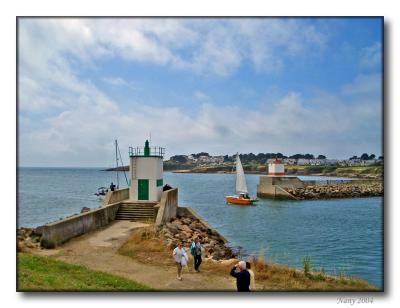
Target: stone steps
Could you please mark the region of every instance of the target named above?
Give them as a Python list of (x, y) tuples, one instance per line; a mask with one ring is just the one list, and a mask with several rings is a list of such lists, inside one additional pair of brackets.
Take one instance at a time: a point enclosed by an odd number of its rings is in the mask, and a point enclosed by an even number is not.
[(155, 221), (156, 211), (154, 207), (157, 203), (124, 203), (120, 205), (120, 206), (116, 215), (116, 220), (121, 220), (142, 221)]

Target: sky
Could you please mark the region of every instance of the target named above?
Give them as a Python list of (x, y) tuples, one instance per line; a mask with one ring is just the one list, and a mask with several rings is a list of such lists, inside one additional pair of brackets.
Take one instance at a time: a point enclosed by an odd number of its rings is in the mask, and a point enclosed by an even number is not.
[(329, 158), (344, 159), (364, 153), (382, 155), (382, 19), (376, 18), (125, 18), (18, 18), (18, 146), (20, 166), (49, 166), (72, 167), (112, 166), (115, 160), (114, 140), (118, 139), (123, 158), (127, 162), (129, 146), (142, 146), (151, 133), (151, 145), (166, 147), (166, 158), (179, 154), (189, 154), (204, 151), (214, 155), (241, 153), (282, 153), (289, 156), (298, 153), (324, 154)]

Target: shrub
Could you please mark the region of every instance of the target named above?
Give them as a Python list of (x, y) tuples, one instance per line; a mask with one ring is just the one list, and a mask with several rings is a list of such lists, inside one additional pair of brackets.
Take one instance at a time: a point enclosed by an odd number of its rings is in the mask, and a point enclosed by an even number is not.
[(307, 256), (303, 258), (303, 264), (304, 272), (305, 276), (309, 277), (310, 276), (311, 268), (311, 260), (309, 256)]

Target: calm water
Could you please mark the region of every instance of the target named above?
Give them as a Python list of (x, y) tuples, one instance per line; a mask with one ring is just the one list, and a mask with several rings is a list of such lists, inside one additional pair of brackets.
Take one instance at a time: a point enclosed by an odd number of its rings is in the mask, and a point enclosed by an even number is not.
[[(363, 278), (379, 287), (383, 285), (383, 245), (382, 241), (383, 219), (382, 214), (383, 198), (367, 198), (307, 201), (286, 201), (260, 200), (256, 206), (246, 207), (227, 205), (223, 196), (234, 193), (234, 174), (186, 174), (164, 173), (164, 182), (179, 188), (179, 206), (190, 206), (212, 225), (235, 247), (242, 247), (242, 254), (262, 254), (270, 261), (302, 268), (302, 259), (306, 256), (310, 257), (314, 269), (324, 269), (327, 273), (338, 274), (343, 273)], [(103, 172), (96, 169), (44, 168), (20, 168), (19, 173), (19, 184), (18, 225), (29, 227), (37, 226), (79, 212), (83, 206), (94, 208), (99, 207), (100, 201), (94, 194), (99, 186), (108, 186), (110, 182), (116, 180), (115, 172)], [(259, 175), (246, 175), (248, 187), (251, 195), (255, 196)], [(121, 172), (119, 182), (125, 181)]]

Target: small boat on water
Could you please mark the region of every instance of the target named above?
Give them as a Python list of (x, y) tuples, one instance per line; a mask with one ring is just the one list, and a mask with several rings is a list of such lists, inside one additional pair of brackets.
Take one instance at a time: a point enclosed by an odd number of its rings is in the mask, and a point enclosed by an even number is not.
[(102, 187), (98, 188), (98, 189), (97, 193), (94, 194), (97, 196), (105, 196), (107, 194), (108, 190), (109, 189), (105, 187)]
[(230, 196), (226, 196), (226, 201), (228, 204), (245, 205), (251, 205), (255, 202), (259, 200), (257, 199), (251, 199), (248, 194), (247, 186), (244, 171), (239, 157), (239, 153), (236, 156), (236, 193), (239, 195)]

